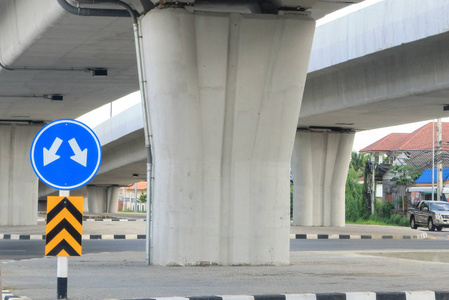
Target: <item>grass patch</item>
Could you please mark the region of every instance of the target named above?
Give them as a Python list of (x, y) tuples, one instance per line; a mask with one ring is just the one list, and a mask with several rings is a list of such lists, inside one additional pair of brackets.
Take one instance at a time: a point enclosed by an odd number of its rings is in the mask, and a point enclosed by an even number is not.
[(409, 225), (409, 221), (407, 217), (403, 217), (399, 215), (393, 215), (392, 214), (390, 218), (380, 216), (375, 214), (370, 216), (367, 219), (361, 218), (356, 221), (351, 221), (347, 220), (345, 224), (351, 224), (370, 225), (391, 226), (395, 226), (408, 227)]
[(127, 209), (125, 210), (118, 210), (118, 212), (122, 212), (127, 213), (127, 212), (132, 213), (146, 213), (146, 211), (142, 211), (138, 210), (136, 211)]
[[(352, 224), (369, 225), (374, 225), (387, 226), (391, 226), (393, 225), (382, 221), (372, 220), (362, 220), (362, 219), (355, 222), (353, 222), (347, 221), (346, 224)], [(398, 225), (397, 225), (395, 226), (400, 226)]]

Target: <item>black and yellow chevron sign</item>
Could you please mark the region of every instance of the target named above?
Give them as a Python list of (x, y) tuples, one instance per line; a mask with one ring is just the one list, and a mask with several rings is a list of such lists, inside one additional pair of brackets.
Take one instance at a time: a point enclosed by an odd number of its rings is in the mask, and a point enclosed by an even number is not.
[(83, 201), (83, 197), (67, 197), (49, 196), (47, 199), (47, 216), (46, 237), (45, 256), (81, 256), (82, 252), (82, 223)]

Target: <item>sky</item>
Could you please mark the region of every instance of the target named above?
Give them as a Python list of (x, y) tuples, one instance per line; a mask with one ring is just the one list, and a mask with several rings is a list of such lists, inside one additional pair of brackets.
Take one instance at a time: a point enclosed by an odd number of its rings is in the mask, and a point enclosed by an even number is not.
[(104, 105), (83, 115), (76, 119), (92, 128), (123, 111), (139, 103), (140, 103), (140, 93), (141, 92), (137, 91), (126, 96), (112, 102)]
[(316, 25), (319, 26), (343, 16), (359, 10), (366, 7), (382, 1), (384, 0), (366, 0), (359, 3), (351, 5), (345, 8), (339, 10), (327, 15), (321, 19), (317, 20)]
[[(106, 121), (109, 117), (114, 116), (122, 111), (140, 103), (140, 96), (139, 92), (135, 92), (124, 97), (105, 105), (82, 116), (77, 119), (91, 127), (94, 127), (102, 122)], [(409, 133), (423, 126), (432, 120), (419, 122), (365, 131), (356, 133), (353, 148), (354, 151), (358, 151), (363, 148), (392, 133)], [(384, 0), (366, 0), (358, 4), (353, 5), (330, 14), (317, 21), (318, 26), (350, 13)], [(443, 118), (442, 122), (449, 122), (449, 118)]]

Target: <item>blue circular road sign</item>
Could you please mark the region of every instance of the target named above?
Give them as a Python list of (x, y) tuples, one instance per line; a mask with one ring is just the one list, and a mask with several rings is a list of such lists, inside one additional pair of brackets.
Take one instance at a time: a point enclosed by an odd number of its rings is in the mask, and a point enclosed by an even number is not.
[(102, 156), (101, 146), (98, 138), (92, 130), (86, 125), (78, 121), (70, 119), (62, 119), (50, 123), (41, 129), (35, 137), (32, 144), (30, 154), (31, 163), (34, 171), (41, 181), (49, 186), (59, 190), (71, 190), (76, 189), (88, 183), (96, 174), (100, 168)]

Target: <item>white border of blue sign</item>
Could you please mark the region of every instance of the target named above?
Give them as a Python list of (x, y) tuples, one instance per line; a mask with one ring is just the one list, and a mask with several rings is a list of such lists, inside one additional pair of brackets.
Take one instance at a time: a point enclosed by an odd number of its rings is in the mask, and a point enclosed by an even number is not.
[[(31, 164), (35, 173), (40, 179), (42, 181), (49, 186), (59, 190), (71, 190), (79, 188), (83, 186), (89, 182), (97, 173), (100, 167), (102, 159), (102, 153), (100, 141), (93, 130), (83, 123), (76, 120), (70, 119), (61, 119), (52, 122), (48, 124), (40, 130), (33, 140), (30, 155)], [(78, 125), (82, 127), (88, 131), (92, 136), (94, 138), (98, 153), (97, 163), (94, 170), (89, 177), (82, 182), (78, 184), (70, 186), (62, 186), (53, 184), (43, 177), (36, 166), (34, 158), (34, 153), (36, 144), (40, 136), (48, 129), (55, 125), (61, 124), (59, 123), (70, 123)]]

